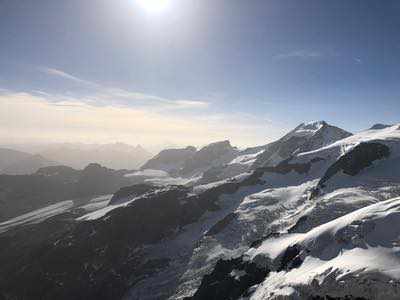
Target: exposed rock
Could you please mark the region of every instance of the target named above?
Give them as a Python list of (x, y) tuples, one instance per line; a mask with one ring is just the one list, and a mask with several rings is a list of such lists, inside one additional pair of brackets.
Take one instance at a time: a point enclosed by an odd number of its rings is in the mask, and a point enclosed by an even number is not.
[(378, 123), (376, 124), (375, 124), (369, 129), (372, 130), (379, 130), (387, 128), (392, 126), (394, 125), (390, 125)]
[(137, 184), (132, 186), (124, 187), (122, 188), (115, 193), (113, 195), (109, 203), (109, 205), (115, 205), (126, 201), (132, 198), (137, 197), (149, 192), (157, 190), (156, 189), (156, 187), (146, 184)]
[(390, 157), (390, 151), (389, 147), (383, 144), (375, 142), (369, 142), (367, 143), (362, 143), (353, 148), (353, 149), (341, 157), (332, 165), (328, 169), (325, 174), (321, 179), (318, 186), (322, 186), (331, 178), (336, 174), (341, 171), (345, 174), (352, 176), (356, 175), (362, 170), (367, 167), (371, 166), (374, 161), (379, 160)]
[(304, 174), (308, 173), (311, 168), (312, 164), (325, 160), (325, 159), (316, 157), (318, 158), (313, 158), (310, 162), (304, 163), (290, 163), (291, 159), (291, 158), (288, 159), (282, 162), (276, 166), (274, 167), (264, 167), (259, 169), (263, 171), (267, 172), (283, 174), (287, 174), (291, 172), (292, 171), (296, 172), (299, 174)]
[(39, 169), (35, 174), (14, 176), (8, 175), (0, 175), (0, 221), (6, 220), (39, 208), (56, 203), (61, 201), (112, 193), (122, 187), (131, 185), (129, 179), (124, 177), (123, 172), (111, 170), (103, 167), (97, 164), (91, 164), (82, 171), (75, 170), (69, 167), (61, 166), (48, 167)]
[(235, 213), (231, 213), (214, 225), (206, 234), (207, 235), (215, 235), (217, 234), (225, 228), (230, 222), (234, 220), (237, 215)]
[(247, 296), (248, 289), (254, 285), (262, 282), (269, 273), (269, 269), (262, 269), (252, 262), (246, 262), (241, 257), (228, 260), (219, 260), (215, 266), (211, 274), (204, 276), (200, 286), (193, 296), (185, 298), (187, 300), (191, 299), (195, 300), (208, 299), (212, 300), (229, 299), (229, 300), (238, 299), (242, 296)]

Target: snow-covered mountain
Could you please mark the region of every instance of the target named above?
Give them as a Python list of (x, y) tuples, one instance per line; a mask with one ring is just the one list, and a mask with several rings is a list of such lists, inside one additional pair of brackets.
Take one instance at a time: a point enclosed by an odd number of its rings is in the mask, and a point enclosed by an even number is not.
[(298, 153), (314, 150), (330, 144), (336, 141), (347, 137), (351, 135), (351, 133), (337, 127), (330, 125), (324, 121), (316, 121), (318, 122), (305, 123), (301, 124), (293, 130), (280, 139), (268, 145), (267, 146), (264, 152), (257, 156), (253, 166), (254, 168), (259, 167), (274, 166), (283, 161)]
[[(397, 277), (386, 277), (384, 264), (379, 266), (379, 256), (373, 247), (388, 247), (383, 252), (393, 253), (393, 246), (382, 235), (380, 243), (366, 239), (366, 235), (377, 226), (372, 221), (364, 227), (367, 217), (343, 224), (343, 220), (350, 220), (346, 215), (367, 206), (378, 215), (384, 206), (374, 204), (400, 195), (400, 174), (399, 170), (400, 150), (400, 135), (399, 124), (381, 129), (368, 130), (313, 151), (298, 154), (276, 166), (258, 169), (259, 179), (263, 182), (258, 191), (251, 190), (232, 211), (229, 216), (229, 222), (212, 238), (204, 238), (195, 252), (202, 253), (219, 253), (212, 263), (203, 263), (203, 267), (196, 270), (202, 278), (201, 283), (193, 279), (197, 277), (192, 274), (183, 280), (174, 299), (191, 295), (194, 286), (200, 286), (193, 299), (218, 298), (216, 291), (222, 291), (228, 299), (236, 299), (247, 293), (249, 299), (322, 299), (329, 297), (336, 299), (398, 299)], [(341, 232), (330, 239), (322, 228), (331, 227), (327, 224), (342, 224)], [(392, 282), (393, 290), (379, 291), (375, 289), (386, 288), (386, 282)], [(348, 257), (342, 259), (341, 255), (346, 249), (351, 250)], [(192, 259), (194, 265), (199, 263), (199, 256), (195, 255)], [(303, 238), (309, 242), (304, 248), (299, 241)], [(356, 259), (362, 251), (365, 258), (374, 260)], [(358, 286), (353, 277), (359, 278)], [(317, 241), (308, 236), (318, 237)], [(384, 212), (380, 217), (386, 217)]]
[[(182, 167), (191, 176), (197, 172), (209, 175), (207, 183), (199, 181), (192, 186), (156, 186), (145, 184), (124, 187), (106, 200), (90, 202), (78, 207), (65, 203), (29, 214), (0, 226), (4, 232), (0, 234), (0, 287), (0, 296), (23, 298), (33, 294), (44, 299), (67, 299), (71, 297), (89, 299), (361, 299), (400, 299), (400, 285), (399, 221), (400, 195), (400, 125), (380, 126), (352, 135), (323, 121), (301, 125), (283, 138), (269, 145), (240, 151), (224, 142), (204, 148), (194, 154)], [(220, 179), (217, 169), (225, 171), (233, 165), (249, 166), (243, 172), (230, 178)]]
[(320, 148), (351, 135), (351, 134), (340, 128), (330, 125), (324, 121), (317, 121), (319, 122), (302, 123), (283, 137), (276, 141), (263, 146), (255, 147), (236, 152), (236, 156), (229, 163), (217, 165), (207, 170), (203, 175), (199, 183), (207, 183), (226, 179), (255, 169), (260, 167), (275, 166), (295, 155), (302, 152)]

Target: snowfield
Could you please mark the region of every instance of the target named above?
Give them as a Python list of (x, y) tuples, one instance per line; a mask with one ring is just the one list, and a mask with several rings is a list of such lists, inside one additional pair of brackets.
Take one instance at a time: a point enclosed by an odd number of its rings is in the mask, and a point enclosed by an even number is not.
[(283, 257), (288, 247), (296, 247), (299, 253), (297, 255), (302, 262), (299, 267), (294, 267), (278, 272), (273, 272), (257, 289), (250, 299), (286, 299), (303, 299), (314, 296), (346, 297), (344, 296), (363, 297), (369, 299), (400, 299), (400, 226), (393, 226), (400, 223), (400, 198), (395, 198), (370, 205), (315, 228), (304, 234), (289, 234), (282, 237), (268, 240), (256, 249), (249, 250), (247, 254), (251, 260), (257, 259), (257, 263), (267, 263), (273, 271), (279, 265), (278, 261)]
[(24, 225), (39, 223), (53, 216), (58, 215), (67, 211), (74, 206), (74, 202), (72, 200), (68, 200), (62, 202), (45, 207), (28, 213), (6, 221), (0, 224), (0, 233), (9, 230), (9, 229), (17, 226)]
[(240, 155), (231, 161), (229, 164), (236, 164), (251, 165), (254, 163), (258, 155), (259, 155), (265, 151), (263, 150), (262, 150), (255, 153), (247, 154)]

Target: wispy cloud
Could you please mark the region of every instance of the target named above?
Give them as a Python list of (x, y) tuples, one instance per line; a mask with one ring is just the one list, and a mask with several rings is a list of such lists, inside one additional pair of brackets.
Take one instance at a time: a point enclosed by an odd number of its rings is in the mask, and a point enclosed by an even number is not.
[(39, 70), (49, 75), (59, 77), (68, 80), (78, 83), (91, 86), (98, 86), (98, 85), (94, 83), (77, 77), (58, 69), (43, 67), (45, 68), (39, 68)]
[[(152, 104), (154, 109), (203, 109), (209, 107), (209, 102), (200, 100), (186, 99), (171, 99), (157, 96), (145, 93), (129, 91), (121, 88), (104, 86), (94, 82), (86, 80), (57, 69), (51, 68), (40, 68), (41, 71), (49, 75), (54, 76), (80, 84), (90, 88), (94, 91), (90, 94), (86, 94), (84, 97), (80, 97), (82, 101), (86, 101), (100, 105), (107, 105), (111, 103), (115, 105), (128, 105), (135, 106)], [(46, 96), (51, 96), (55, 98), (54, 96), (42, 91), (36, 91), (39, 95)], [(58, 97), (64, 100), (63, 96), (58, 95)]]
[(12, 142), (32, 140), (46, 140), (74, 142), (107, 142), (120, 141), (135, 144), (139, 143), (145, 145), (158, 144), (166, 139), (178, 145), (192, 144), (198, 146), (214, 141), (229, 139), (237, 146), (248, 146), (262, 144), (272, 140), (282, 134), (285, 128), (277, 127), (265, 118), (257, 117), (240, 113), (218, 113), (209, 109), (210, 102), (198, 99), (182, 98), (173, 99), (113, 86), (104, 86), (58, 69), (41, 67), (40, 71), (50, 76), (56, 77), (82, 85), (82, 89), (55, 94), (44, 89), (29, 91), (22, 93), (7, 91), (0, 95), (0, 136)]
[[(196, 146), (219, 140), (230, 139), (236, 145), (241, 146), (263, 144), (281, 134), (284, 129), (280, 128), (275, 128), (261, 119), (244, 115), (223, 114), (215, 115), (209, 113), (188, 115), (184, 113), (170, 112), (166, 111), (158, 112), (150, 108), (139, 108), (116, 106), (111, 105), (101, 106), (71, 98), (67, 100), (51, 99), (47, 96), (37, 94), (9, 92), (5, 94), (0, 94), (0, 136), (3, 142), (27, 142), (31, 141), (42, 142), (54, 141), (61, 142), (67, 142), (106, 143), (120, 141), (135, 144), (152, 145), (157, 144), (166, 139), (178, 145), (192, 144)], [(182, 105), (194, 105), (190, 103), (182, 103)]]
[(325, 57), (330, 56), (332, 56), (325, 53), (319, 51), (301, 50), (297, 50), (291, 52), (283, 53), (275, 55), (273, 58), (277, 60), (294, 59), (299, 59), (308, 60), (324, 58)]

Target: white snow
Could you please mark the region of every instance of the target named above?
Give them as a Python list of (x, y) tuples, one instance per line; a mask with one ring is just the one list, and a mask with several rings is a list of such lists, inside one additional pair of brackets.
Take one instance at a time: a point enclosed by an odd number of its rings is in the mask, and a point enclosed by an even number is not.
[(263, 150), (262, 150), (255, 153), (241, 155), (237, 157), (230, 162), (229, 161), (229, 165), (234, 164), (252, 165), (255, 161), (258, 155), (259, 155), (265, 151)]
[(338, 156), (342, 155), (350, 150), (362, 142), (383, 141), (393, 141), (400, 142), (400, 124), (399, 124), (382, 129), (374, 130), (368, 130), (360, 132), (349, 137), (338, 141), (316, 150), (305, 152), (298, 154), (299, 157), (305, 156), (303, 157), (315, 156), (326, 157), (328, 153), (333, 151), (338, 152)]
[(310, 136), (314, 134), (318, 131), (323, 127), (323, 122), (321, 121), (315, 121), (313, 122), (305, 123), (301, 125), (293, 131), (291, 136)]
[(109, 205), (100, 209), (94, 211), (84, 215), (76, 219), (78, 221), (90, 221), (98, 219), (104, 216), (109, 212), (117, 208), (121, 207), (125, 207), (140, 197), (136, 197), (134, 198), (129, 200), (123, 203), (114, 205)]
[(87, 204), (80, 207), (81, 208), (85, 210), (86, 212), (90, 212), (101, 209), (107, 206), (113, 195), (111, 194), (109, 195), (105, 195), (94, 198), (90, 200)]
[(174, 185), (194, 185), (201, 177), (202, 176), (185, 178), (179, 177), (173, 177), (167, 176), (169, 177), (157, 177), (153, 178), (145, 179), (145, 182), (148, 183), (159, 186)]
[(33, 211), (19, 216), (1, 223), (0, 224), (0, 233), (8, 230), (13, 227), (21, 225), (34, 224), (39, 223), (49, 218), (67, 211), (73, 207), (74, 203), (71, 199), (66, 201), (61, 202), (39, 209)]
[(193, 187), (193, 193), (195, 194), (199, 194), (206, 191), (207, 190), (220, 186), (227, 183), (238, 182), (239, 182), (245, 179), (251, 175), (251, 173), (243, 173), (236, 176), (222, 180), (213, 182), (206, 184), (201, 185), (197, 185)]
[(130, 177), (140, 176), (147, 177), (157, 177), (155, 178), (169, 177), (169, 174), (165, 171), (159, 170), (145, 169), (145, 170), (133, 172), (134, 173), (125, 174), (124, 176), (129, 178)]
[[(372, 299), (398, 299), (400, 295), (400, 226), (392, 226), (400, 223), (400, 198), (395, 198), (370, 205), (315, 228), (304, 234), (291, 234), (278, 238), (266, 240), (258, 249), (251, 249), (248, 253), (251, 260), (264, 255), (267, 262), (279, 259), (288, 246), (297, 244), (301, 246), (303, 252), (304, 262), (299, 268), (288, 271), (274, 272), (258, 287), (251, 299), (281, 299), (280, 290), (289, 288), (293, 289), (290, 298), (297, 294), (306, 297), (312, 295), (328, 295), (332, 297), (342, 297), (350, 295)], [(278, 264), (271, 264), (272, 268)], [(388, 285), (393, 287), (387, 290)]]

